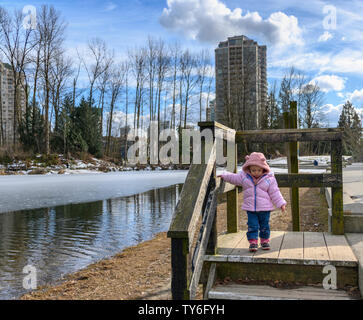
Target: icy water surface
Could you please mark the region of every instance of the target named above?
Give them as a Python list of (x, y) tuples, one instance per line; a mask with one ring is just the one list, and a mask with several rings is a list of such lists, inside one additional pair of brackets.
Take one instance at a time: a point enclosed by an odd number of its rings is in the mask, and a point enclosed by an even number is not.
[(30, 175), (0, 176), (0, 213), (5, 212), (50, 207), (75, 203), (81, 203), (122, 197), (145, 192), (152, 189), (165, 187), (179, 183), (184, 183), (188, 170), (162, 170), (160, 171), (140, 171), (122, 172), (77, 174), (65, 175), (54, 174), (52, 175)]
[(74, 272), (92, 263), (120, 252), (124, 248), (152, 238), (156, 233), (167, 230), (182, 187), (182, 183), (167, 187), (156, 189), (135, 195), (78, 204), (71, 204), (40, 209), (25, 210), (0, 214), (0, 299), (16, 299), (30, 290), (24, 289), (23, 281), (27, 274), (23, 273), (23, 267), (30, 265), (36, 269), (37, 284), (53, 283), (68, 273)]

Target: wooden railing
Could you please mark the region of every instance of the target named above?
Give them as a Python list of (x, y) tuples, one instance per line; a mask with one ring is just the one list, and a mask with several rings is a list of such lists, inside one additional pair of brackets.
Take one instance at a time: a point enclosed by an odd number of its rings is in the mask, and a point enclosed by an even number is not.
[[(202, 145), (202, 162), (205, 157), (205, 150), (212, 150), (211, 151), (208, 159), (201, 164), (191, 164), (190, 168), (182, 189), (178, 203), (177, 203), (168, 234), (171, 239), (172, 262), (172, 295), (173, 299), (194, 299), (197, 291), (202, 271), (205, 254), (215, 254), (217, 241), (216, 218), (217, 198), (219, 193), (236, 190), (235, 186), (231, 186), (220, 179), (216, 179), (216, 142), (214, 133), (213, 138), (213, 146), (208, 149), (204, 142)], [(215, 134), (215, 129), (225, 130), (227, 128), (217, 123), (200, 123), (200, 129), (210, 128)], [(199, 230), (197, 230), (198, 220), (200, 225)], [(237, 168), (235, 163), (232, 164)]]
[(317, 128), (315, 129), (286, 129), (251, 131), (240, 131), (236, 132), (236, 142), (242, 142), (246, 141), (251, 142), (271, 143), (284, 142), (311, 141), (330, 141), (331, 145), (331, 173), (317, 174), (302, 174), (298, 173), (282, 174), (276, 174), (276, 179), (280, 187), (331, 187), (332, 191), (332, 220), (331, 222), (333, 234), (344, 234), (343, 199), (342, 155), (342, 138), (343, 130), (339, 128)]
[[(280, 187), (332, 187), (332, 234), (344, 234), (342, 191), (342, 164), (341, 145), (342, 131), (338, 129), (300, 129), (249, 131), (238, 132), (216, 122), (199, 122), (200, 129), (209, 128), (213, 130), (213, 147), (202, 144), (202, 164), (191, 164), (188, 174), (185, 181), (167, 234), (171, 241), (171, 253), (172, 279), (171, 286), (173, 299), (194, 299), (201, 279), (204, 259), (204, 254), (215, 255), (217, 246), (217, 229), (216, 224), (217, 198), (219, 193), (227, 193), (227, 233), (238, 232), (238, 188), (216, 177), (216, 148), (215, 129), (233, 132), (236, 142), (282, 142), (305, 141), (331, 141), (331, 173), (319, 174), (276, 174), (276, 178)], [(229, 159), (227, 170), (231, 172), (237, 172), (237, 146), (233, 155), (228, 155), (234, 159)], [(212, 150), (205, 161), (205, 150)]]

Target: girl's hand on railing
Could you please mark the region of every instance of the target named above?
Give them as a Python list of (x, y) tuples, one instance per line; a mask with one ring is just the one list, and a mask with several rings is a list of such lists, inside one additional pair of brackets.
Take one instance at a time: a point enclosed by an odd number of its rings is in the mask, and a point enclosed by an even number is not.
[(282, 212), (285, 213), (286, 209), (286, 205), (282, 205), (281, 208)]
[(222, 178), (223, 179), (222, 175), (217, 175), (217, 178)]

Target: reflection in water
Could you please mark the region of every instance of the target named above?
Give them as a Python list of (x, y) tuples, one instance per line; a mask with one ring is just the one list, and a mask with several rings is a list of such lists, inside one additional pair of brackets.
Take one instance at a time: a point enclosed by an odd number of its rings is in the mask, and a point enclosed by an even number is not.
[(119, 252), (124, 248), (152, 238), (156, 233), (167, 230), (183, 184), (179, 184), (166, 188), (156, 189), (137, 195), (88, 203), (74, 204), (49, 208), (4, 213), (0, 213), (0, 299), (15, 299), (28, 291), (23, 288), (23, 279), (27, 274), (23, 274), (23, 268), (27, 265), (33, 265), (37, 270), (37, 286), (47, 283), (53, 283), (64, 275), (78, 270), (100, 259), (111, 256)]

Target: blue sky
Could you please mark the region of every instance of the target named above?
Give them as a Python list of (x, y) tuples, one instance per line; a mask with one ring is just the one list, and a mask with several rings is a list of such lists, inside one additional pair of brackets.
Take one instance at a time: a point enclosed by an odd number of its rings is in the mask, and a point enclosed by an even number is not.
[(268, 49), (268, 80), (270, 85), (274, 80), (280, 81), (288, 68), (292, 65), (304, 72), (309, 79), (318, 83), (325, 93), (324, 108), (330, 127), (335, 125), (343, 103), (349, 98), (360, 112), (363, 108), (363, 51), (361, 45), (363, 38), (363, 2), (354, 0), (342, 1), (329, 1), (311, 0), (307, 1), (287, 0), (262, 1), (256, 0), (128, 0), (97, 1), (93, 0), (75, 0), (39, 1), (31, 0), (4, 1), (0, 0), (0, 4), (7, 8), (21, 8), (28, 4), (38, 7), (42, 4), (51, 4), (62, 12), (64, 20), (68, 22), (66, 45), (70, 54), (75, 54), (75, 48), (85, 46), (90, 38), (99, 37), (104, 39), (120, 58), (126, 55), (128, 48), (145, 44), (148, 36), (160, 37), (167, 42), (178, 40), (182, 45), (193, 49), (208, 48), (212, 53), (218, 44), (229, 36), (244, 34), (255, 40), (260, 44), (266, 44)]

